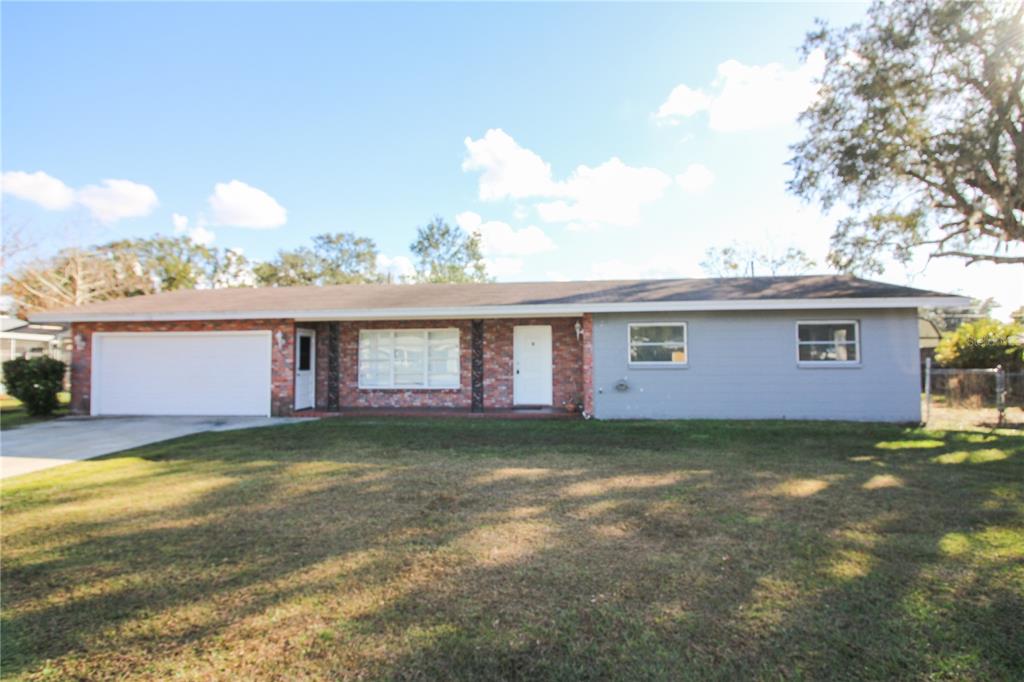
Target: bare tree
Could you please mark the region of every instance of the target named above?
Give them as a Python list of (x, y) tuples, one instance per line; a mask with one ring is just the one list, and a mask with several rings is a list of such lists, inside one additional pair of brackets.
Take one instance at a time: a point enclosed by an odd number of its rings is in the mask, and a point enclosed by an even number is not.
[(13, 260), (30, 250), (33, 246), (32, 242), (28, 239), (26, 223), (15, 223), (5, 215), (3, 219), (2, 232), (0, 239), (0, 269), (9, 268)]
[(7, 275), (3, 287), (3, 293), (12, 297), (19, 315), (24, 316), (32, 312), (72, 306), (143, 293), (151, 293), (154, 289), (154, 282), (146, 276), (136, 260), (128, 254), (81, 249), (76, 247), (63, 250), (51, 259), (34, 261)]
[(764, 253), (752, 248), (734, 244), (723, 247), (712, 247), (706, 250), (704, 259), (700, 264), (705, 273), (713, 277), (730, 277), (764, 275), (775, 276), (804, 274), (816, 267), (816, 262), (801, 249), (790, 246), (783, 254)]

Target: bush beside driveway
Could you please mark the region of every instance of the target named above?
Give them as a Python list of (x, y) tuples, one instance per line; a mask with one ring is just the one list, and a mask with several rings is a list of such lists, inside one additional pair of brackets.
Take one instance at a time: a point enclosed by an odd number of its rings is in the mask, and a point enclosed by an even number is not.
[(1012, 679), (1024, 668), (1024, 436), (1018, 431), (932, 431), (885, 425), (775, 422), (547, 422), (342, 418), (270, 429), (199, 434), (3, 483), (3, 665), (5, 678), (327, 678), (472, 679), (901, 678)]

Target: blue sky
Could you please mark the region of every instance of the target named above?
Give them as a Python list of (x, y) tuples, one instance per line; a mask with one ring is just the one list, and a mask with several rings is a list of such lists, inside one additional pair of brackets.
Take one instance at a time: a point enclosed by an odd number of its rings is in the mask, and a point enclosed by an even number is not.
[[(651, 276), (699, 276), (704, 249), (736, 242), (772, 252), (799, 245), (823, 264), (834, 216), (825, 216), (785, 194), (787, 145), (800, 136), (793, 114), (809, 96), (815, 62), (801, 64), (797, 49), (817, 16), (842, 25), (861, 17), (864, 5), (252, 4), (2, 4), (2, 126), (5, 221), (26, 225), (40, 256), (70, 242), (95, 243), (125, 236), (182, 231), (261, 260), (325, 231), (349, 230), (376, 239), (388, 267), (402, 271), (415, 230), (437, 213), (483, 234), (491, 270), (502, 280)], [(1024, 301), (1018, 270), (920, 262), (908, 269), (891, 267), (884, 279), (1001, 299), (1004, 315)]]

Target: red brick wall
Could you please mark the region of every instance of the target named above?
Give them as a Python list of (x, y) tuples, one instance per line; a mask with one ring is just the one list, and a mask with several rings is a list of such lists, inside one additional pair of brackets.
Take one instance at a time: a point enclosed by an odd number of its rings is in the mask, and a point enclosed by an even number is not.
[[(433, 320), (429, 321), (386, 321), (342, 322), (340, 332), (340, 357), (341, 375), (340, 408), (369, 408), (376, 407), (403, 408), (422, 408), (437, 407), (469, 410), (471, 403), (471, 322), (467, 320)], [(460, 389), (358, 389), (358, 337), (360, 329), (420, 329), (425, 328), (457, 328), (460, 332)], [(564, 402), (583, 397), (583, 344), (577, 340), (574, 326), (578, 318), (540, 318), (536, 319), (490, 319), (484, 321), (484, 409), (501, 409), (513, 406), (513, 327), (517, 325), (539, 324), (552, 326), (553, 348), (553, 403), (560, 408)], [(321, 334), (319, 326), (318, 331), (318, 375), (317, 404), (322, 410), (326, 405), (327, 381), (326, 373), (328, 352), (326, 330)]]
[(536, 319), (492, 319), (484, 321), (484, 409), (508, 408), (513, 406), (513, 327), (521, 325), (550, 325), (552, 329), (553, 361), (553, 405), (561, 408), (566, 401), (583, 398), (582, 355), (582, 344), (577, 340), (574, 326), (579, 318), (540, 318)]
[[(227, 331), (270, 330), (274, 337), (272, 343), (272, 384), (271, 413), (278, 416), (292, 414), (294, 404), (294, 348), (295, 326), (293, 320), (221, 320), (217, 321), (138, 322), (116, 322), (74, 323), (71, 328), (72, 346), (71, 373), (71, 409), (74, 414), (90, 414), (92, 335), (96, 332), (187, 331)], [(277, 343), (276, 332), (281, 332), (284, 341), (283, 347)]]
[[(341, 323), (340, 336), (341, 349), (340, 356), (341, 374), (340, 407), (370, 408), (375, 407), (400, 408), (425, 408), (429, 407), (469, 409), (471, 404), (471, 322), (467, 320), (430, 320), (426, 321), (374, 321)], [(358, 389), (358, 338), (360, 329), (432, 329), (437, 328), (457, 328), (460, 333), (460, 389)]]
[[(437, 407), (469, 410), (471, 405), (471, 322), (467, 320), (433, 320), (429, 321), (373, 321), (340, 323), (339, 352), (341, 382), (339, 400), (341, 409), (384, 407), (398, 408)], [(296, 327), (314, 329), (316, 333), (316, 407), (327, 410), (329, 337), (328, 323), (296, 323), (291, 320), (231, 320), (202, 322), (75, 323), (72, 327), (72, 340), (81, 337), (83, 344), (75, 343), (72, 355), (72, 411), (78, 414), (89, 414), (92, 334), (98, 331), (223, 331), (262, 329), (283, 333), (283, 349), (274, 339), (272, 362), (272, 414), (278, 415), (292, 414), (294, 402), (294, 348)], [(460, 332), (460, 389), (358, 389), (358, 335), (360, 329), (419, 329), (424, 328), (457, 328)], [(484, 409), (505, 409), (513, 406), (513, 328), (518, 325), (550, 325), (552, 329), (553, 353), (553, 405), (560, 408), (567, 401), (579, 399), (592, 402), (592, 387), (587, 393), (584, 359), (591, 335), (586, 332), (582, 341), (577, 340), (574, 326), (579, 318), (539, 318), (535, 319), (489, 319), (484, 321)], [(581, 320), (587, 328), (589, 316)]]

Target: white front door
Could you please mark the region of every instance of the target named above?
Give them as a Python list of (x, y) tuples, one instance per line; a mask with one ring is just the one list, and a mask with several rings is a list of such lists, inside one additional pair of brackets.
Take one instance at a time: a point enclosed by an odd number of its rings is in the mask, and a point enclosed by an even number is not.
[(513, 388), (515, 405), (551, 405), (553, 377), (552, 370), (552, 330), (550, 325), (530, 325), (528, 326), (515, 326), (513, 330), (514, 380)]
[(300, 329), (297, 334), (295, 368), (295, 409), (305, 409), (315, 407), (315, 331)]

